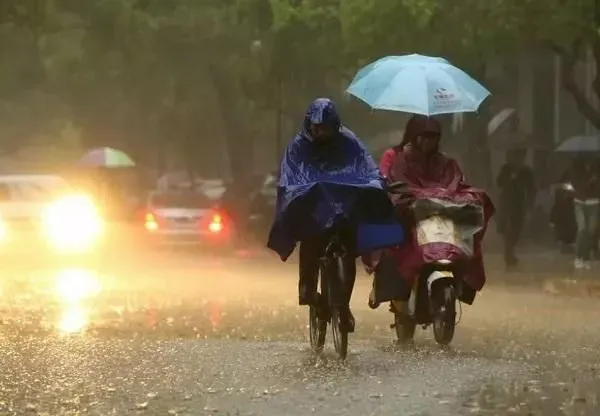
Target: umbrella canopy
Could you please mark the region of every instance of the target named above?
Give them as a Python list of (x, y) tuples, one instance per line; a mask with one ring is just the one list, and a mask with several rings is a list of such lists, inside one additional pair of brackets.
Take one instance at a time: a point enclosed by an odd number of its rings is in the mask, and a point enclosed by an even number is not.
[(600, 136), (575, 136), (566, 140), (559, 145), (556, 149), (556, 151), (563, 152), (600, 152)]
[(482, 102), (490, 95), (489, 91), (463, 71), (442, 58), (414, 54), (402, 56), (391, 56), (379, 59), (363, 68), (359, 71), (346, 91), (376, 109), (405, 112), (430, 116), (431, 115), (477, 111)]
[(487, 131), (488, 135), (491, 135), (496, 132), (501, 125), (506, 121), (514, 114), (516, 113), (516, 109), (512, 108), (506, 108), (499, 112), (492, 118), (488, 124)]
[(120, 168), (121, 167), (131, 167), (135, 166), (134, 161), (125, 153), (119, 150), (107, 147), (93, 149), (86, 154), (78, 161), (78, 165), (88, 167)]

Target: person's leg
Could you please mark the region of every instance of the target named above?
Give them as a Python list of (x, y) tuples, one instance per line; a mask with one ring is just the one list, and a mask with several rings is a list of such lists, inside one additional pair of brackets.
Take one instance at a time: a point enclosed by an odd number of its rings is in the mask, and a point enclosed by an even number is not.
[(312, 305), (316, 302), (317, 286), (320, 263), (319, 263), (322, 252), (322, 241), (317, 237), (312, 239), (300, 242), (299, 257), (299, 305)]
[(344, 263), (346, 282), (346, 291), (348, 299), (348, 303), (350, 303), (355, 283), (357, 270), (356, 265), (356, 261), (354, 257), (349, 255), (344, 258)]
[(592, 238), (591, 245), (592, 253), (594, 259), (599, 259), (600, 245), (599, 235), (600, 227), (600, 204), (593, 205), (592, 217), (590, 221), (592, 223), (591, 226), (592, 233), (591, 238)]
[(510, 247), (510, 240), (509, 235), (510, 233), (508, 225), (509, 225), (509, 221), (507, 221), (506, 204), (502, 197), (499, 202), (497, 220), (497, 230), (498, 234), (502, 237), (503, 245), (503, 253), (505, 264), (508, 265), (510, 261), (509, 257)]
[(347, 315), (348, 313), (347, 330), (354, 333), (355, 323), (354, 317), (349, 307), (355, 283), (357, 270), (356, 263), (355, 244), (356, 246), (356, 236), (354, 228), (350, 225), (347, 224), (340, 229), (339, 229), (341, 240), (348, 251), (343, 259), (344, 274), (345, 282), (346, 301), (348, 306)]
[(591, 217), (590, 215), (592, 206), (585, 204), (581, 206), (582, 208), (584, 220), (584, 225), (582, 241), (582, 247), (581, 258), (583, 261), (584, 267), (589, 263), (591, 255), (591, 227), (590, 221)]
[(354, 255), (349, 255), (344, 258), (344, 263), (346, 282), (346, 286), (348, 305), (348, 328), (347, 328), (349, 332), (354, 332), (355, 326), (355, 320), (349, 306), (353, 291), (355, 283), (357, 270), (356, 267), (356, 261)]
[(523, 223), (523, 216), (518, 211), (509, 217), (507, 222), (504, 240), (504, 258), (507, 267), (515, 266), (518, 262), (518, 259), (516, 255), (516, 247), (520, 236)]
[(595, 240), (596, 236), (596, 232), (598, 224), (598, 205), (596, 204), (585, 205), (586, 215), (586, 254), (584, 257), (584, 266), (589, 268), (589, 263), (594, 246), (598, 243)]
[(517, 250), (516, 250), (522, 234), (524, 226), (525, 220), (525, 213), (520, 211), (514, 213), (513, 220), (513, 226), (512, 239), (510, 249), (510, 253), (512, 264), (515, 265), (518, 263), (518, 257), (516, 254)]
[(509, 232), (505, 229), (503, 237), (503, 251), (505, 264), (507, 267), (511, 265), (511, 252), (512, 240)]
[(578, 202), (574, 202), (574, 208), (575, 218), (577, 227), (576, 244), (576, 248), (575, 252), (576, 256), (575, 261), (575, 267), (579, 268), (583, 267), (583, 258), (585, 254), (586, 242), (586, 215), (585, 208), (584, 204)]

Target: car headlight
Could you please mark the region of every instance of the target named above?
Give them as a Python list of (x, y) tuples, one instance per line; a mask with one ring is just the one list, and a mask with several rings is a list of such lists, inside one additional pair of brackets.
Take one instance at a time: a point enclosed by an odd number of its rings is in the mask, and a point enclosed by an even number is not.
[(101, 234), (102, 230), (102, 223), (100, 217), (96, 208), (91, 200), (84, 196), (75, 195), (65, 197), (52, 203), (48, 208), (45, 215), (44, 222), (45, 229), (49, 240), (56, 248), (69, 250), (87, 248), (96, 242)]
[(1, 217), (0, 220), (0, 242), (2, 242), (6, 240), (7, 236), (7, 232), (6, 227), (4, 222)]

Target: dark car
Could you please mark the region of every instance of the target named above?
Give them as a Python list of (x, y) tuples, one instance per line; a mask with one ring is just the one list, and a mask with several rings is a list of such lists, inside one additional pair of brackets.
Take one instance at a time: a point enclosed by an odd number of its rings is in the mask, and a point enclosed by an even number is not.
[(233, 223), (225, 213), (217, 207), (216, 201), (200, 191), (175, 190), (173, 191), (154, 191), (149, 194), (143, 215), (145, 231), (150, 238), (153, 244), (197, 244), (215, 247), (226, 247), (231, 244), (235, 233), (235, 227)]

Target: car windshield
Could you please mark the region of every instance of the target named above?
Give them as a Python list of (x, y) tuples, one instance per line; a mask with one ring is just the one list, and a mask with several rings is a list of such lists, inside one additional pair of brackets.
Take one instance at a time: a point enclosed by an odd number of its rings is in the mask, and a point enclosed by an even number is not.
[(44, 178), (42, 179), (31, 179), (19, 181), (16, 180), (9, 183), (4, 183), (0, 184), (0, 199), (4, 201), (8, 200), (19, 201), (44, 201), (55, 198), (65, 192), (68, 187), (66, 183), (59, 178)]
[(196, 208), (194, 209), (208, 208), (211, 206), (212, 202), (206, 195), (198, 193), (159, 193), (151, 196), (150, 201), (150, 206), (157, 208)]

